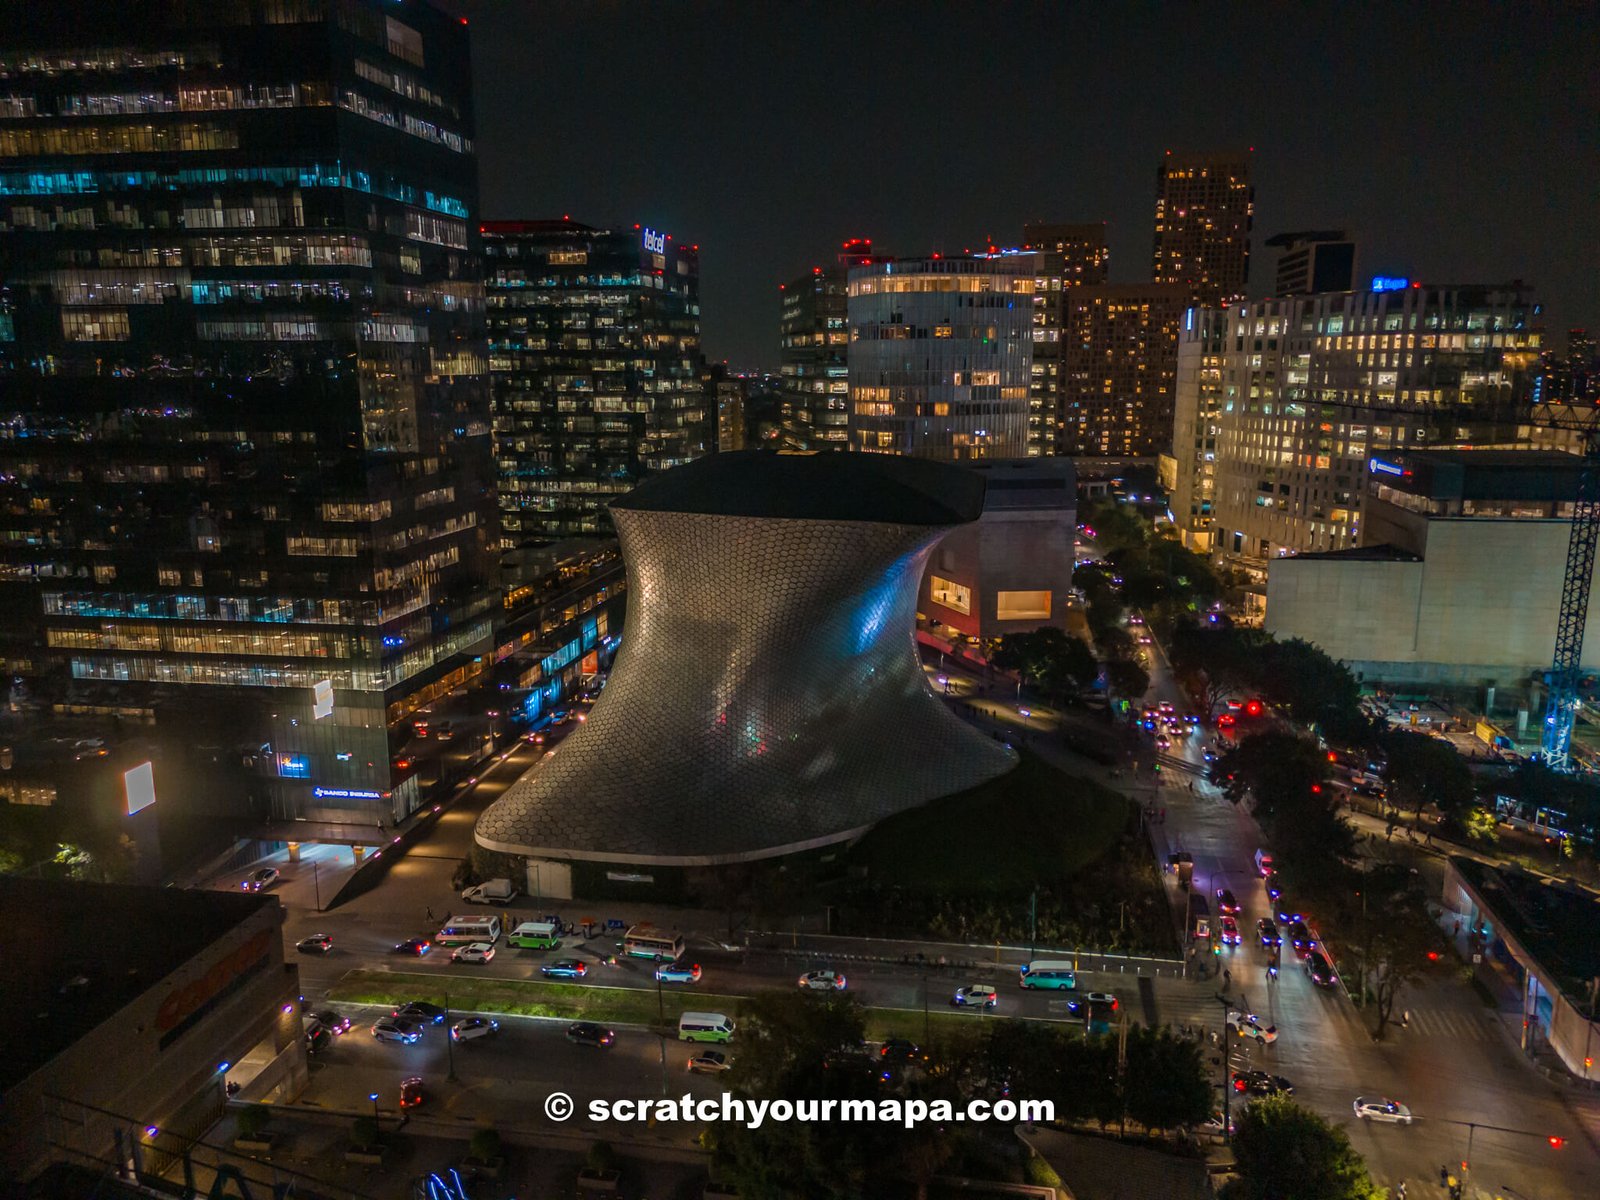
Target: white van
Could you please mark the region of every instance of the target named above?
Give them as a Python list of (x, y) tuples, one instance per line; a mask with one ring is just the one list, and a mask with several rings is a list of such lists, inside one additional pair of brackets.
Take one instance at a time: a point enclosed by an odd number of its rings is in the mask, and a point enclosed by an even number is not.
[(707, 1012), (683, 1012), (678, 1021), (678, 1037), (681, 1042), (710, 1042), (725, 1043), (731, 1040), (734, 1032), (734, 1022), (724, 1014)]

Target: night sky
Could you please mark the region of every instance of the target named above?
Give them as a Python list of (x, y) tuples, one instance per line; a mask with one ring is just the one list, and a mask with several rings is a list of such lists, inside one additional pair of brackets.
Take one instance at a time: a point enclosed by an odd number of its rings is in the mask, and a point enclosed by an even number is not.
[(776, 369), (778, 284), (827, 261), (846, 237), (871, 237), (878, 250), (905, 255), (1019, 243), (1024, 220), (1108, 221), (1113, 281), (1149, 278), (1156, 165), (1165, 150), (1253, 147), (1256, 197), (1252, 292), (1271, 287), (1270, 235), (1283, 230), (1351, 226), (1360, 240), (1360, 275), (1398, 274), (1433, 282), (1532, 282), (1560, 348), (1568, 325), (1600, 326), (1600, 10), (1590, 6), (1149, 4), (855, 3), (535, 3), (530, 0), (444, 0), (472, 20), (483, 210), (488, 218), (567, 216), (593, 224), (647, 224), (701, 245), (704, 350), (738, 369)]

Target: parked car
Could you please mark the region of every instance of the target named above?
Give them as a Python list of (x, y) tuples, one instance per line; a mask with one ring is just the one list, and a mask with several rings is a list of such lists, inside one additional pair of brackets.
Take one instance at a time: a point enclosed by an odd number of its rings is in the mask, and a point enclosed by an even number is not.
[(438, 1024), (444, 1021), (447, 1012), (442, 1008), (427, 1002), (410, 1002), (393, 1011), (392, 1016), (406, 1019), (425, 1024)]
[(492, 943), (480, 942), (460, 946), (453, 950), (451, 956), (451, 962), (483, 964), (490, 962), (495, 957), (496, 949)]
[(408, 1077), (401, 1082), (399, 1102), (401, 1110), (420, 1106), (426, 1098), (423, 1079), (419, 1077)]
[(799, 977), (798, 985), (802, 990), (813, 991), (825, 991), (844, 990), (847, 985), (846, 976), (831, 970), (822, 969), (808, 972)]
[(1410, 1125), (1415, 1119), (1407, 1106), (1386, 1098), (1357, 1097), (1353, 1103), (1354, 1112), (1358, 1119), (1405, 1124)]
[(253, 872), (242, 881), (241, 886), (243, 890), (255, 892), (268, 888), (280, 879), (280, 871), (274, 867), (264, 867)]
[(687, 1068), (690, 1073), (716, 1074), (731, 1069), (731, 1059), (726, 1053), (718, 1051), (703, 1051), (689, 1058)]
[(988, 985), (969, 985), (956, 990), (951, 1000), (951, 1005), (959, 1007), (980, 1007), (986, 1010), (993, 1010), (998, 1007), (999, 997), (996, 989)]
[(568, 1027), (566, 1034), (568, 1040), (580, 1045), (596, 1047), (609, 1047), (615, 1042), (615, 1032), (592, 1022), (579, 1022)]
[(325, 954), (329, 953), (333, 947), (333, 938), (329, 935), (320, 933), (311, 935), (296, 942), (296, 950), (301, 953), (309, 953)]
[(499, 1026), (495, 1019), (484, 1017), (470, 1017), (457, 1022), (451, 1029), (451, 1039), (457, 1042), (466, 1042), (492, 1036), (498, 1032)]
[(1290, 933), (1291, 943), (1295, 952), (1303, 957), (1311, 952), (1317, 944), (1309, 928), (1303, 920), (1297, 920), (1291, 924)]
[(419, 1041), (422, 1035), (423, 1027), (410, 1020), (398, 1017), (379, 1018), (371, 1028), (372, 1034), (377, 1040), (399, 1042), (410, 1044)]

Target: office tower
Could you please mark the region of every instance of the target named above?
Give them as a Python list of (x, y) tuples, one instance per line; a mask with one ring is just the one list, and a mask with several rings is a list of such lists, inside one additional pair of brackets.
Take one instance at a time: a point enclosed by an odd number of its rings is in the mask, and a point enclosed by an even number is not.
[(1190, 297), (1188, 287), (1178, 284), (1103, 284), (1064, 291), (1060, 360), (1061, 366), (1056, 453), (1106, 457), (1154, 457), (1171, 445), (1178, 331)]
[(1269, 239), (1265, 245), (1279, 250), (1272, 296), (1282, 296), (1353, 290), (1355, 284), (1356, 244), (1344, 230), (1283, 232)]
[(606, 506), (650, 473), (682, 464), (708, 452), (714, 433), (701, 369), (698, 249), (648, 227), (602, 228), (563, 219), (489, 222), (483, 225), (491, 373), (503, 538), (508, 547), (611, 532)]
[[(1250, 565), (1287, 553), (1339, 550), (1359, 545), (1367, 463), (1382, 452), (1512, 441), (1528, 410), (1540, 339), (1532, 324), (1536, 308), (1525, 286), (1425, 286), (1262, 300), (1228, 309), (1222, 337), (1223, 397), (1216, 443), (1213, 526), (1216, 548)], [(1215, 382), (1200, 373), (1182, 376), (1184, 387), (1215, 388)]]
[(1035, 283), (1033, 318), (1033, 359), (1030, 388), (1027, 454), (1031, 456), (1055, 454), (1061, 399), (1061, 333), (1064, 323), (1066, 295), (1073, 287), (1106, 283), (1109, 257), (1104, 222), (1080, 224), (1031, 223), (1024, 226), (1024, 248), (1034, 253)]
[(1215, 308), (1246, 296), (1253, 207), (1253, 187), (1250, 182), (1250, 160), (1248, 154), (1174, 154), (1170, 150), (1158, 169), (1152, 280), (1186, 286), (1194, 303)]
[(781, 405), (784, 446), (793, 450), (848, 449), (848, 378), (847, 275), (850, 268), (885, 259), (873, 254), (871, 239), (855, 239), (845, 242), (833, 265), (813, 267), (810, 273), (781, 285), (780, 340)]
[(1224, 367), (1229, 322), (1226, 310), (1191, 308), (1184, 315), (1177, 355), (1172, 448), (1170, 457), (1162, 462), (1162, 473), (1169, 492), (1169, 509), (1182, 544), (1198, 553), (1212, 550), (1216, 444), (1225, 402)]
[(1600, 401), (1600, 372), (1597, 368), (1597, 353), (1596, 340), (1585, 329), (1574, 328), (1567, 331), (1567, 367), (1570, 384), (1572, 403), (1593, 404)]
[(722, 376), (713, 380), (717, 426), (716, 448), (719, 453), (746, 449), (746, 425), (745, 412), (750, 392), (751, 378), (741, 375), (727, 375), (725, 371)]
[(1012, 458), (1026, 456), (1034, 276), (1030, 254), (968, 257), (934, 257), (870, 263), (850, 269), (848, 281), (850, 448), (941, 459)]
[(0, 58), (8, 119), (0, 131), (0, 328), (0, 501), (9, 531), (0, 545), (10, 665), (62, 708), (148, 721), (187, 740), (221, 724), (271, 772), (257, 784), (273, 815), (371, 823), (398, 818), (417, 803), (416, 779), (392, 780), (387, 723), (474, 675), (492, 655), (496, 535), (476, 210), (472, 99), (465, 23), (424, 3), (103, 4), (97, 0), (57, 0), (11, 22)]

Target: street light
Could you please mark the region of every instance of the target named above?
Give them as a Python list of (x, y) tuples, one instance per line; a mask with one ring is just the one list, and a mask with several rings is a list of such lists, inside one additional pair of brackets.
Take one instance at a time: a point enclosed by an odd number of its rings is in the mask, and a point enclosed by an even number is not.
[(1221, 1059), (1223, 1079), (1222, 1084), (1224, 1099), (1223, 1124), (1222, 1133), (1225, 1142), (1231, 1142), (1231, 1101), (1232, 1083), (1229, 1069), (1230, 1049), (1228, 1024), (1226, 1018), (1232, 1008), (1232, 1004), (1228, 997), (1218, 995), (1218, 999), (1223, 1011), (1223, 1024), (1220, 1038), (1222, 1050)]
[(378, 1105), (379, 1095), (376, 1091), (369, 1094), (369, 1100), (372, 1102), (375, 1122), (379, 1120), (379, 1107)]
[(454, 1069), (453, 1052), (453, 1039), (450, 1035), (450, 1004), (448, 991), (444, 992), (444, 1038), (447, 1048), (447, 1060), (448, 1064), (447, 1081), (456, 1083), (458, 1078)]

